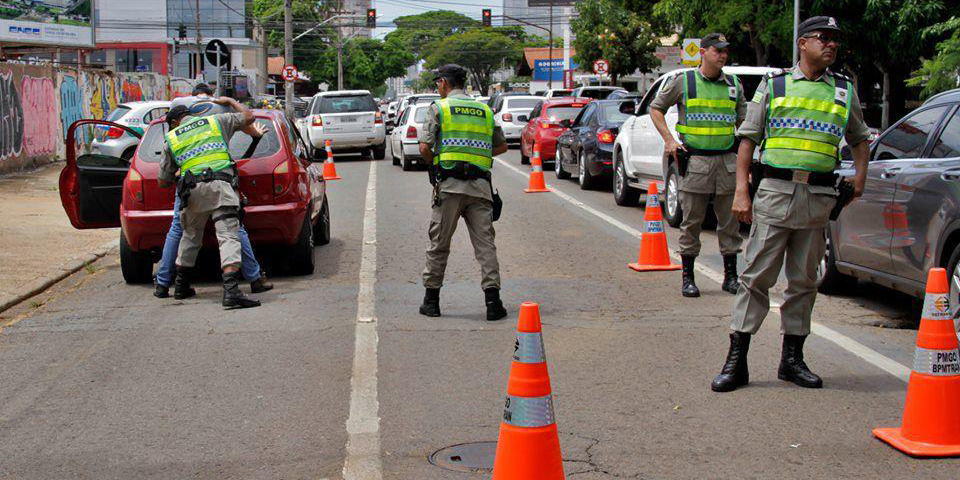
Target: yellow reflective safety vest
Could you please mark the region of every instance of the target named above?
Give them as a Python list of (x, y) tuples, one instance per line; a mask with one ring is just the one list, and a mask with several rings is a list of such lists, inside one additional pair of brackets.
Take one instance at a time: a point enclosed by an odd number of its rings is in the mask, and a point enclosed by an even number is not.
[(683, 143), (698, 150), (715, 151), (719, 153), (730, 152), (734, 145), (737, 114), (737, 102), (739, 95), (739, 80), (734, 76), (721, 73), (724, 80), (715, 82), (707, 79), (696, 69), (685, 72), (683, 80), (683, 88), (685, 115), (679, 119), (676, 128)]
[(214, 116), (196, 118), (181, 125), (166, 134), (166, 139), (174, 160), (183, 172), (188, 171), (198, 174), (207, 169), (217, 172), (232, 167), (234, 163), (231, 157), (219, 123)]
[(493, 112), (486, 104), (473, 100), (458, 98), (446, 98), (433, 102), (438, 106), (440, 129), (433, 163), (447, 169), (453, 168), (456, 162), (465, 162), (476, 166), (484, 170), (490, 170), (493, 163), (492, 149), (493, 145), (494, 123)]
[(775, 167), (818, 172), (833, 172), (839, 157), (839, 145), (845, 133), (849, 118), (848, 104), (850, 97), (849, 88), (853, 84), (844, 78), (834, 75), (836, 87), (824, 81), (794, 80), (791, 71), (767, 78), (769, 93), (769, 104), (767, 112), (767, 134), (763, 144), (762, 162)]

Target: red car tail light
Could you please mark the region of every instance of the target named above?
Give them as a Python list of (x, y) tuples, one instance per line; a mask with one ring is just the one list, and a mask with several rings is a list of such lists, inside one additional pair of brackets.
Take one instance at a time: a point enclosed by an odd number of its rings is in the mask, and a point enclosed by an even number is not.
[(614, 143), (616, 136), (609, 130), (604, 130), (597, 133), (598, 142), (607, 144)]
[(273, 171), (274, 183), (274, 195), (279, 196), (283, 194), (291, 183), (291, 177), (289, 161), (284, 159)]
[(541, 122), (540, 127), (543, 129), (558, 128), (562, 127), (560, 126), (562, 125), (553, 123), (545, 122)]
[(322, 116), (316, 115), (312, 117), (312, 126), (315, 127), (323, 126)]
[(143, 177), (135, 168), (131, 167), (126, 178), (127, 190), (133, 203), (133, 210), (145, 210), (143, 187)]
[(383, 120), (382, 115), (380, 112), (376, 112), (375, 115), (375, 124), (383, 124)]
[(124, 134), (124, 130), (120, 128), (116, 127), (110, 127), (106, 134), (107, 138), (114, 139), (120, 138)]
[(511, 122), (513, 121), (513, 117), (512, 114), (508, 113), (506, 113), (502, 115), (502, 117), (503, 121), (507, 122)]
[(416, 127), (411, 125), (407, 129), (405, 137), (408, 139), (416, 139), (418, 136), (418, 132)]

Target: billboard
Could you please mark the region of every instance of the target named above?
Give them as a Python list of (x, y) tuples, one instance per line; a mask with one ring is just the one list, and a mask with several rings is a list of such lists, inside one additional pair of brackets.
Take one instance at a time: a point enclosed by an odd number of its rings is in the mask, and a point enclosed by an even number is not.
[(71, 47), (95, 47), (92, 20), (93, 4), (94, 0), (0, 0), (0, 42)]
[[(559, 82), (563, 80), (563, 74), (564, 70), (563, 59), (553, 59), (552, 61), (547, 59), (534, 60), (533, 80), (538, 81), (544, 81), (551, 80), (555, 82)], [(576, 69), (579, 65), (572, 59), (570, 59), (570, 69)]]

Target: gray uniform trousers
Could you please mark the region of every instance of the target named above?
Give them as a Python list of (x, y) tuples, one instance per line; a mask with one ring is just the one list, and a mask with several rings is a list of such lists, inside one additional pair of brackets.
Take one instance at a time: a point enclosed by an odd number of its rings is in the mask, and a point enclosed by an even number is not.
[(825, 229), (829, 220), (829, 214), (835, 203), (835, 190), (831, 187), (811, 186), (794, 182), (767, 178), (761, 182), (753, 203), (753, 222), (745, 252), (746, 266), (740, 277), (740, 284), (734, 304), (731, 329), (752, 334), (758, 331), (769, 310), (769, 289), (776, 283), (782, 266), (787, 282), (783, 304), (780, 309), (781, 333), (806, 336), (810, 333), (811, 316), (816, 297), (816, 283), (817, 267), (825, 252)]
[[(190, 193), (186, 208), (181, 210), (181, 222), (183, 234), (178, 250), (177, 265), (188, 268), (195, 266), (197, 256), (202, 245), (204, 230), (208, 219), (238, 213), (240, 206), (239, 195), (229, 183), (221, 180), (199, 183)], [(239, 266), (241, 262), (241, 246), (238, 234), (240, 224), (238, 217), (222, 218), (214, 222), (219, 248), (222, 268), (230, 266)]]
[(739, 253), (742, 240), (739, 231), (739, 222), (732, 213), (732, 207), (736, 181), (736, 153), (728, 153), (723, 155), (713, 156), (691, 156), (687, 173), (679, 182), (679, 201), (684, 216), (680, 227), (681, 231), (678, 253), (685, 256), (697, 256), (701, 248), (700, 234), (711, 196), (713, 196), (714, 211), (718, 220), (717, 233), (720, 249), (723, 255)]
[(499, 289), (501, 282), (495, 242), (495, 232), (492, 221), (492, 201), (487, 199), (460, 193), (440, 192), (441, 204), (433, 207), (429, 231), (430, 244), (426, 252), (426, 266), (423, 272), (423, 280), (425, 288), (442, 288), (444, 275), (450, 250), (450, 244), (460, 218), (465, 221), (474, 250), (475, 256), (481, 268), (482, 276), (482, 289), (495, 288)]

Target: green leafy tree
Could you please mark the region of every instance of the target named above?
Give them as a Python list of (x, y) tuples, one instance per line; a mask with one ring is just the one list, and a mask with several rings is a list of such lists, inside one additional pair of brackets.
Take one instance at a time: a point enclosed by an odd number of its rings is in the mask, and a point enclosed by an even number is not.
[(953, 32), (948, 38), (937, 45), (937, 54), (931, 59), (924, 59), (920, 68), (914, 72), (912, 77), (907, 82), (909, 86), (923, 87), (921, 94), (926, 98), (940, 92), (960, 87), (960, 17), (951, 17), (948, 21), (929, 27), (924, 33), (925, 38)]
[(654, 54), (658, 41), (650, 23), (645, 21), (636, 13), (624, 7), (620, 0), (584, 0), (576, 5), (578, 16), (571, 23), (571, 28), (576, 37), (572, 44), (576, 48), (575, 60), (582, 66), (588, 66), (598, 59), (606, 59), (610, 65), (609, 75), (615, 84), (620, 77), (634, 73), (638, 69), (645, 74), (660, 65)]
[[(413, 63), (413, 54), (405, 50), (403, 46), (394, 41), (384, 41), (367, 38), (355, 38), (347, 41), (344, 46), (343, 61), (344, 89), (363, 89), (370, 90), (382, 96), (386, 88), (385, 83), (386, 79), (405, 75), (406, 67)], [(321, 52), (312, 63), (308, 64), (307, 72), (313, 80), (333, 85), (337, 84), (337, 51), (331, 48)]]
[(522, 59), (522, 43), (516, 39), (492, 29), (477, 29), (450, 36), (436, 43), (426, 61), (425, 66), (430, 69), (449, 63), (459, 64), (469, 71), (469, 78), (475, 87), (482, 92), (486, 92), (490, 86), (492, 74), (499, 68), (512, 66)]
[(437, 10), (419, 14), (399, 17), (394, 20), (397, 29), (387, 34), (386, 39), (403, 45), (414, 54), (416, 60), (423, 60), (430, 56), (433, 47), (442, 40), (450, 36), (480, 27), (480, 22), (456, 12), (445, 10)]

